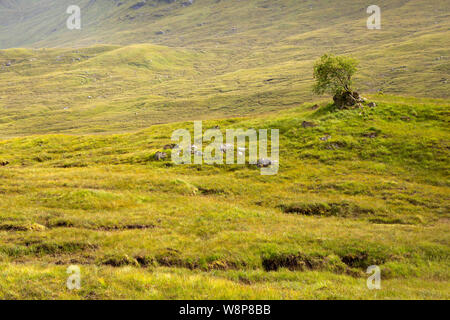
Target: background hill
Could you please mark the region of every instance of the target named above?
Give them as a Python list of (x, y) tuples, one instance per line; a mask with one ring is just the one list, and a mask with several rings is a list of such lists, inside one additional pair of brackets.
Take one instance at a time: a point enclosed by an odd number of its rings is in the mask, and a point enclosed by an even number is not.
[[(38, 2), (3, 0), (0, 4), (0, 47), (30, 47), (30, 49), (0, 50), (0, 137), (37, 133), (58, 132), (82, 133), (127, 131), (155, 124), (198, 118), (213, 118), (263, 113), (294, 106), (314, 98), (310, 92), (313, 61), (326, 52), (351, 55), (361, 60), (361, 72), (357, 80), (358, 90), (368, 93), (379, 91), (395, 94), (448, 98), (449, 52), (449, 1), (379, 1), (382, 12), (382, 30), (370, 31), (366, 27), (368, 1), (314, 1), (264, 0), (232, 1), (198, 0), (189, 6), (180, 1), (58, 1), (44, 0)], [(65, 26), (67, 5), (77, 3), (82, 11), (82, 30), (69, 31)], [(33, 49), (52, 46), (53, 49)]]

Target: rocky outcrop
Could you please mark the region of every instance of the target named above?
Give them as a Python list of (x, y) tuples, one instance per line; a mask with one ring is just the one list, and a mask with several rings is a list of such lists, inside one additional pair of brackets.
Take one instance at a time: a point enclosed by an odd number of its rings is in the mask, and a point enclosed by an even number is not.
[(346, 92), (336, 94), (333, 98), (335, 106), (340, 109), (344, 109), (355, 106), (365, 101), (365, 99), (360, 96), (358, 92), (354, 92), (344, 91)]

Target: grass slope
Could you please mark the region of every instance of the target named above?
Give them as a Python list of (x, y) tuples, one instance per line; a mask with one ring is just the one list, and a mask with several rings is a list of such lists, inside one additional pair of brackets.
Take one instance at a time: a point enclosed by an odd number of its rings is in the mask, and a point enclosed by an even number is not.
[[(153, 126), (137, 133), (99, 136), (46, 135), (8, 139), (0, 142), (0, 161), (10, 163), (0, 169), (0, 298), (137, 298), (141, 299), (258, 298), (271, 299), (328, 298), (392, 298), (449, 299), (449, 129), (449, 100), (418, 99), (376, 95), (377, 107), (334, 112), (329, 104), (313, 111), (310, 104), (261, 116), (207, 121), (203, 127), (240, 128), (280, 128), (281, 138), (280, 173), (275, 176), (261, 176), (259, 170), (251, 165), (179, 166), (153, 161), (153, 154), (167, 144), (174, 129), (193, 126), (190, 122)], [(365, 267), (374, 264), (380, 265), (382, 270), (382, 290), (374, 292), (366, 289)], [(81, 265), (83, 289), (71, 292), (66, 289), (66, 267), (71, 264)], [(304, 129), (301, 125), (304, 120), (315, 122), (317, 127)], [(319, 139), (328, 135), (332, 137), (326, 141)]]
[[(0, 1), (1, 40), (4, 48), (15, 46), (44, 47), (60, 47), (51, 49), (18, 49), (0, 50), (0, 137), (48, 133), (113, 133), (143, 129), (154, 124), (191, 120), (200, 117), (207, 119), (260, 114), (291, 107), (313, 99), (311, 91), (313, 61), (326, 52), (351, 55), (361, 60), (361, 71), (356, 82), (358, 91), (374, 93), (380, 90), (386, 93), (437, 98), (448, 98), (449, 55), (449, 3), (440, 1), (381, 1), (383, 29), (372, 31), (366, 29), (366, 2), (344, 1), (339, 2), (278, 0), (220, 1), (200, 0), (185, 8), (178, 2), (168, 4), (163, 1), (149, 1), (137, 10), (131, 8), (137, 1), (121, 1), (122, 5), (109, 1), (81, 1), (83, 25), (82, 31), (70, 31), (65, 28), (65, 7), (70, 1), (41, 0), (39, 5), (21, 1)], [(11, 21), (11, 11), (22, 19)]]

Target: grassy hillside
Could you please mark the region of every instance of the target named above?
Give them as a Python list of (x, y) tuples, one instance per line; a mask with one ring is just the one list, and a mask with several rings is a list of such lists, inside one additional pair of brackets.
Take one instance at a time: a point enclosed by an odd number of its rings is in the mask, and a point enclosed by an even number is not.
[[(136, 133), (99, 136), (44, 135), (0, 141), (0, 162), (9, 162), (8, 166), (0, 167), (0, 298), (218, 298), (292, 298), (394, 298), (449, 299), (449, 143), (449, 100), (418, 99), (376, 95), (377, 107), (334, 112), (331, 105), (324, 104), (316, 111), (309, 104), (257, 117), (205, 121), (204, 127), (237, 128), (279, 128), (281, 135), (280, 173), (275, 176), (261, 176), (256, 166), (244, 166), (175, 166), (169, 161), (155, 162), (152, 155), (169, 142), (172, 130), (192, 126), (191, 122), (154, 126)], [(69, 264), (81, 265), (83, 289), (71, 292), (65, 288), (66, 269)], [(367, 290), (365, 269), (374, 263), (382, 267), (382, 291)], [(305, 119), (318, 125), (313, 128), (302, 128)], [(176, 69), (178, 60), (173, 56), (172, 67)]]
[[(382, 30), (368, 30), (366, 26), (368, 1), (258, 0), (197, 0), (191, 5), (169, 0), (0, 0), (0, 299), (98, 299), (105, 298), (174, 299), (366, 299), (388, 298), (449, 299), (449, 204), (450, 96), (449, 1), (381, 0)], [(280, 129), (281, 149), (279, 175), (263, 177), (254, 165), (176, 166), (170, 161), (155, 161), (153, 156), (167, 144), (174, 129), (193, 127), (192, 120), (204, 120), (204, 127)], [(354, 88), (378, 106), (336, 111), (328, 98), (311, 94), (313, 62), (327, 52), (355, 57), (361, 62)], [(366, 267), (379, 264), (382, 271), (382, 290), (371, 291), (366, 288)], [(81, 266), (82, 289), (70, 292), (66, 287), (68, 265)], [(81, 7), (82, 30), (66, 29), (67, 7), (75, 4)], [(313, 122), (314, 126), (304, 129), (303, 121)]]
[[(257, 114), (288, 108), (314, 99), (311, 90), (313, 61), (325, 52), (351, 55), (361, 60), (361, 71), (356, 82), (359, 91), (373, 93), (381, 90), (385, 93), (436, 98), (448, 98), (449, 55), (449, 3), (440, 1), (382, 1), (382, 30), (371, 31), (366, 28), (366, 9), (369, 3), (350, 1), (339, 2), (282, 0), (272, 1), (227, 1), (199, 0), (185, 8), (179, 2), (151, 1), (136, 9), (131, 8), (139, 1), (106, 1), (81, 1), (83, 27), (81, 31), (69, 31), (65, 26), (65, 9), (70, 1), (39, 1), (39, 5), (23, 1), (0, 1), (0, 46), (59, 47), (52, 49), (0, 49), (0, 137), (48, 133), (113, 133), (143, 129), (154, 124), (191, 120), (197, 118), (209, 119)], [(13, 16), (21, 19), (6, 18)]]

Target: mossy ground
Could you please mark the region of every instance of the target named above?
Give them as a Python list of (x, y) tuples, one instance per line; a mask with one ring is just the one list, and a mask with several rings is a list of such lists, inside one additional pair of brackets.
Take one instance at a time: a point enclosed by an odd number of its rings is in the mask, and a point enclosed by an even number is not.
[[(172, 165), (170, 161), (153, 161), (154, 153), (170, 142), (171, 132), (178, 128), (193, 128), (190, 122), (154, 126), (134, 133), (99, 136), (44, 135), (9, 139), (0, 142), (0, 160), (10, 163), (0, 168), (0, 298), (51, 298), (226, 299), (313, 299), (372, 299), (376, 298), (449, 299), (449, 157), (448, 101), (376, 95), (369, 97), (378, 107), (337, 111), (325, 103), (315, 111), (310, 103), (286, 110), (255, 117), (204, 121), (204, 127), (237, 128), (279, 128), (281, 137), (280, 170), (276, 176), (262, 176), (257, 166), (221, 165)], [(70, 291), (65, 287), (67, 265), (82, 266), (82, 290)], [(372, 264), (380, 265), (382, 272), (382, 290), (367, 290), (365, 269)], [(318, 125), (313, 128), (302, 128), (305, 119)], [(330, 135), (326, 142), (319, 139)]]
[[(448, 1), (397, 0), (381, 1), (382, 30), (366, 30), (367, 2), (341, 1), (255, 0), (237, 1), (196, 0), (190, 7), (150, 0), (138, 9), (131, 9), (137, 0), (122, 0), (120, 7), (106, 0), (80, 0), (83, 30), (69, 31), (65, 26), (67, 6), (74, 4), (72, 0), (42, 0), (33, 4), (26, 0), (0, 0), (0, 48), (28, 47), (0, 50), (0, 261), (0, 299), (378, 299), (449, 299), (449, 135), (449, 36)], [(154, 161), (154, 154), (169, 143), (172, 131), (179, 128), (192, 128), (192, 120), (204, 120), (204, 127), (280, 129), (281, 142), (280, 169), (277, 176), (262, 176), (253, 165), (175, 166), (169, 161)], [(361, 61), (355, 88), (378, 107), (337, 111), (329, 103), (329, 98), (312, 96), (312, 63), (326, 52), (353, 56)], [(381, 267), (382, 290), (367, 290), (365, 269), (373, 263)], [(68, 265), (81, 266), (82, 290), (69, 291), (66, 287)], [(312, 122), (318, 126), (303, 128), (303, 121)], [(320, 109), (311, 108), (318, 101)]]

